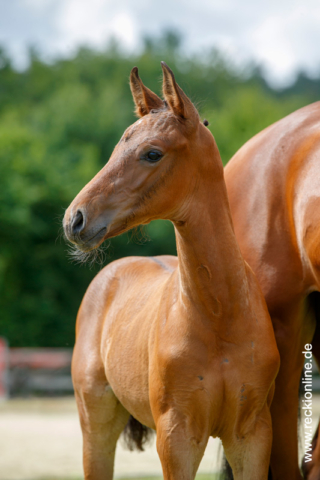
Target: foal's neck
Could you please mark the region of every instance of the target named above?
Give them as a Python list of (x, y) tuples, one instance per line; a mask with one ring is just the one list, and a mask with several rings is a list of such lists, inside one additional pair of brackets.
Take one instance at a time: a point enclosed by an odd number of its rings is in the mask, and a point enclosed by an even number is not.
[(174, 221), (179, 265), (179, 276), (181, 295), (182, 300), (204, 310), (211, 315), (218, 316), (225, 314), (232, 314), (236, 305), (243, 301), (247, 301), (248, 288), (245, 264), (235, 237), (220, 156), (215, 155), (214, 160), (208, 159), (209, 168), (204, 178), (199, 178), (198, 184), (190, 201), (183, 221)]

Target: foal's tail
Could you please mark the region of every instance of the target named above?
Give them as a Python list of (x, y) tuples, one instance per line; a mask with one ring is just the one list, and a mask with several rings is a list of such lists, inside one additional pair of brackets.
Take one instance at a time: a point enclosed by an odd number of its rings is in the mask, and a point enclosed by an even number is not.
[(223, 452), (222, 465), (222, 469), (220, 474), (218, 478), (220, 479), (218, 480), (232, 480), (234, 479), (233, 475), (232, 470)]
[(125, 443), (128, 449), (132, 451), (136, 449), (140, 451), (144, 451), (145, 444), (148, 444), (153, 436), (154, 432), (153, 430), (143, 425), (132, 416), (130, 415), (128, 422), (124, 429), (122, 434)]

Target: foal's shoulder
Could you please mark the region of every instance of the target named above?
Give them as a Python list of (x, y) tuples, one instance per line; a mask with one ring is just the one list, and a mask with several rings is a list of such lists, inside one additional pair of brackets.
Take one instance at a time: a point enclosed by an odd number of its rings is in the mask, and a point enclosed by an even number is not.
[(177, 257), (171, 256), (139, 257), (134, 256), (122, 258), (112, 262), (102, 269), (94, 278), (90, 284), (85, 294), (79, 310), (77, 324), (83, 323), (82, 318), (87, 325), (89, 319), (92, 324), (94, 318), (98, 321), (104, 317), (106, 308), (109, 305), (120, 296), (123, 304), (123, 298), (130, 298), (130, 296), (139, 294), (146, 295), (151, 294), (153, 290), (159, 291), (168, 279), (171, 273), (175, 271), (178, 263)]

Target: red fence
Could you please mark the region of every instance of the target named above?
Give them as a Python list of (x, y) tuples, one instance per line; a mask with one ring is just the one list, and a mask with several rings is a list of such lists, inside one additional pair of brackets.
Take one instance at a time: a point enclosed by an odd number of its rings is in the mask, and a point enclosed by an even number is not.
[(8, 377), (9, 367), (9, 351), (7, 343), (5, 339), (1, 337), (0, 338), (0, 400), (5, 399), (8, 397), (9, 393), (9, 387), (8, 383), (9, 379)]
[(72, 350), (70, 349), (48, 348), (43, 349), (39, 348), (11, 348), (9, 355), (10, 368), (25, 367), (32, 369), (44, 369), (55, 370), (67, 367), (69, 368), (71, 364)]
[(25, 396), (33, 394), (44, 395), (54, 395), (71, 394), (73, 390), (71, 376), (71, 367), (72, 349), (48, 348), (14, 348), (8, 349), (4, 340), (0, 338), (0, 396), (2, 392), (3, 397), (20, 395)]

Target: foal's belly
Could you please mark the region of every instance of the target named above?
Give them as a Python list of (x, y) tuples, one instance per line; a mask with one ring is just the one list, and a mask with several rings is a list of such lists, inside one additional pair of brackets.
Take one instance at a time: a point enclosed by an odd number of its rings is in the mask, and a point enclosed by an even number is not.
[(118, 313), (110, 312), (106, 319), (102, 342), (102, 356), (107, 379), (114, 393), (120, 402), (128, 411), (132, 415), (143, 424), (151, 428), (155, 428), (149, 400), (149, 351), (153, 344), (155, 320), (158, 312), (157, 307), (148, 303), (147, 306), (132, 307), (126, 304)]
[(155, 328), (159, 318), (163, 315), (162, 311), (167, 302), (163, 298), (177, 259), (173, 257), (139, 258), (132, 257), (118, 262), (117, 270), (112, 274), (115, 280), (116, 290), (102, 320), (102, 328), (100, 349), (107, 379), (114, 393), (123, 406), (138, 420), (148, 427), (155, 428), (149, 400), (149, 360), (150, 354), (153, 350)]

